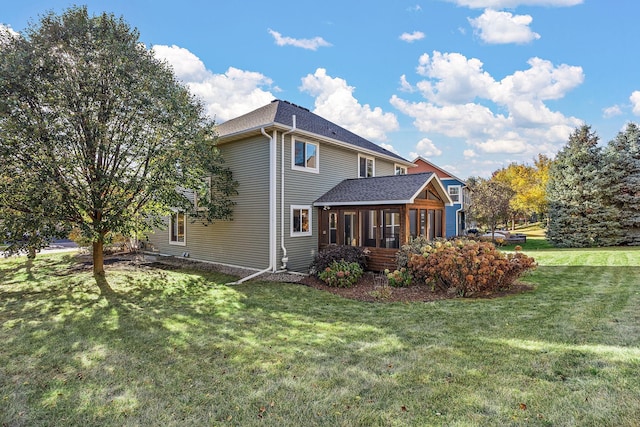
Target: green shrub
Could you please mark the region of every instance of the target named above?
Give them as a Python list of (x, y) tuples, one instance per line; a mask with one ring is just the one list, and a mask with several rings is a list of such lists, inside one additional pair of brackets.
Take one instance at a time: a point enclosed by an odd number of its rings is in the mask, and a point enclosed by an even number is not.
[(479, 293), (508, 289), (522, 274), (535, 268), (535, 260), (519, 252), (506, 254), (498, 250), (492, 243), (475, 241), (467, 239), (456, 239), (452, 241), (442, 242), (438, 241), (424, 246), (421, 254), (413, 254), (410, 259), (408, 265), (410, 273), (417, 282), (426, 284), (439, 289), (456, 293), (461, 296), (468, 296)]
[(309, 269), (311, 275), (318, 275), (321, 273), (334, 262), (343, 260), (348, 263), (356, 263), (360, 266), (362, 270), (365, 270), (367, 265), (365, 250), (361, 247), (344, 245), (331, 245), (317, 253)]
[(347, 288), (353, 286), (363, 274), (363, 270), (357, 262), (349, 262), (342, 260), (338, 261), (334, 261), (319, 274), (319, 278), (332, 287)]
[(386, 268), (384, 272), (388, 280), (389, 285), (393, 287), (407, 287), (411, 285), (412, 281), (412, 276), (410, 271), (405, 267), (401, 267), (401, 268), (391, 272)]

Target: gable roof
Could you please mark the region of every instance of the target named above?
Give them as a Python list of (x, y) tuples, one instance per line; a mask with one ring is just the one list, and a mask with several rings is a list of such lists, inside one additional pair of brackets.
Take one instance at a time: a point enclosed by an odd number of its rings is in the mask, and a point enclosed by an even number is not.
[(391, 204), (408, 204), (413, 203), (416, 197), (426, 188), (429, 183), (433, 183), (440, 196), (447, 206), (453, 203), (436, 174), (430, 172), (422, 173), (376, 177), (347, 179), (338, 184), (314, 202), (314, 206), (362, 205)]
[(420, 156), (416, 157), (412, 162), (415, 166), (419, 160), (420, 161), (424, 163), (428, 166), (437, 171), (441, 172), (441, 174), (445, 176), (444, 177), (440, 179), (454, 179), (460, 182), (464, 185), (466, 186), (466, 182), (447, 171)]
[(393, 159), (403, 164), (412, 165), (410, 161), (327, 120), (313, 113), (307, 109), (286, 101), (276, 100), (251, 112), (225, 122), (217, 126), (219, 140), (223, 143), (249, 133), (260, 133), (260, 128), (276, 127), (288, 132), (293, 126), (293, 116), (296, 115), (296, 132), (309, 134), (313, 136), (319, 136), (334, 142), (370, 152)]

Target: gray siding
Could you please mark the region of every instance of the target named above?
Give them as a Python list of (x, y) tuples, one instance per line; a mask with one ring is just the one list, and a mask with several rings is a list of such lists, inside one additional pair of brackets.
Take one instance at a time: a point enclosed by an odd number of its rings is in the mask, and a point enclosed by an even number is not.
[[(200, 222), (187, 221), (185, 246), (170, 245), (168, 229), (159, 230), (149, 236), (149, 241), (157, 252), (168, 255), (181, 256), (185, 251), (193, 259), (261, 269), (269, 266), (269, 140), (262, 135), (221, 145), (221, 149), (227, 166), (232, 170), (234, 179), (239, 182), (238, 195), (234, 198), (236, 204), (232, 221), (219, 221), (205, 226)], [(358, 174), (358, 153), (353, 150), (305, 137), (299, 139), (318, 144), (319, 174), (291, 169), (292, 160), (291, 135), (286, 135), (284, 145), (285, 194), (284, 213), (284, 243), (287, 250), (288, 268), (293, 271), (306, 272), (318, 248), (318, 217), (316, 209), (312, 207), (313, 202), (344, 179), (356, 178)], [(291, 205), (311, 205), (312, 236), (291, 237)], [(283, 251), (281, 247), (281, 207), (282, 135), (277, 133), (277, 211), (276, 252), (277, 268), (280, 268)], [(394, 162), (376, 158), (376, 176), (394, 175)]]
[[(309, 205), (344, 179), (356, 178), (358, 174), (358, 152), (331, 144), (322, 143), (313, 138), (297, 137), (294, 133), (294, 138), (319, 144), (319, 173), (315, 173), (295, 170), (291, 169), (291, 135), (286, 135), (285, 140), (285, 210), (285, 245), (289, 259), (288, 268), (293, 271), (306, 272), (318, 249), (318, 213), (312, 206), (312, 236), (306, 236), (292, 237), (290, 232), (291, 222), (290, 205)], [(376, 175), (394, 175), (394, 162), (376, 158)], [(279, 263), (282, 256), (282, 251), (280, 247), (280, 229), (278, 235), (278, 253), (277, 258)], [(280, 181), (278, 181), (278, 209), (280, 209)], [(278, 154), (281, 154), (281, 138), (278, 145)], [(278, 167), (278, 180), (280, 180), (280, 161)], [(278, 220), (278, 229), (281, 221)]]
[(256, 137), (221, 146), (226, 165), (232, 170), (234, 179), (239, 183), (232, 221), (220, 221), (206, 225), (199, 221), (193, 222), (187, 220), (186, 239), (186, 246), (170, 245), (168, 230), (160, 230), (148, 237), (149, 241), (159, 253), (177, 256), (189, 251), (189, 258), (259, 269), (268, 267), (269, 241), (268, 228), (269, 172), (269, 142), (265, 137)]

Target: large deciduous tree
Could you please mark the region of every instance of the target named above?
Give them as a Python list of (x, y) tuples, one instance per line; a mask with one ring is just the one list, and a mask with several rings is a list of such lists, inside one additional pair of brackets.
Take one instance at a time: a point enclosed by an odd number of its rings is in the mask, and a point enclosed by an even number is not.
[(559, 152), (549, 171), (548, 195), (550, 220), (546, 236), (552, 244), (562, 247), (614, 246), (622, 241), (622, 232), (619, 221), (619, 212), (610, 202), (606, 189), (611, 183), (610, 179), (604, 171), (605, 164), (601, 149), (598, 145), (598, 137), (589, 126), (585, 125), (572, 132), (567, 143)]
[[(157, 225), (172, 208), (186, 211), (207, 221), (230, 218), (236, 186), (217, 149), (213, 122), (205, 116), (204, 108), (175, 77), (170, 67), (159, 59), (140, 41), (138, 32), (121, 19), (109, 14), (89, 16), (86, 7), (74, 7), (59, 15), (50, 13), (17, 37), (5, 31), (0, 40), (0, 161), (11, 168), (1, 170), (3, 190), (0, 208), (5, 219), (0, 219), (0, 227), (11, 227), (18, 221), (21, 234), (32, 232), (45, 237), (54, 235), (52, 231), (71, 226), (78, 227), (93, 243), (94, 274), (103, 275), (103, 246), (114, 233), (128, 233)], [(199, 194), (199, 209), (195, 211), (191, 198), (183, 189), (191, 189)]]

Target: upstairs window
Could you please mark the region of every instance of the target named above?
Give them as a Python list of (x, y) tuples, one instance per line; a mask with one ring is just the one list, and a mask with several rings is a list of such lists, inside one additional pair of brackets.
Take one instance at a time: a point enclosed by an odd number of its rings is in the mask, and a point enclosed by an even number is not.
[(316, 144), (295, 139), (297, 140), (293, 140), (292, 149), (292, 169), (305, 171), (318, 173), (319, 170), (318, 165), (318, 145)]
[(454, 203), (460, 203), (460, 200), (461, 186), (452, 186), (448, 187), (448, 192), (451, 199)]
[(397, 164), (395, 166), (395, 175), (406, 175), (407, 173), (407, 168), (404, 166)]
[(363, 156), (359, 156), (359, 178), (366, 178), (375, 176), (374, 162), (374, 158)]

